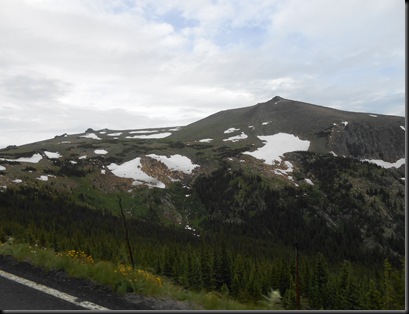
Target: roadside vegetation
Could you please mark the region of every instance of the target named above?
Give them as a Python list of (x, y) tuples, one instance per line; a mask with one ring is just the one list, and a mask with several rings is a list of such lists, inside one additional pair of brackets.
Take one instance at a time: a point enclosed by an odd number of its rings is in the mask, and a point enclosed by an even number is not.
[(95, 261), (91, 256), (82, 251), (70, 250), (58, 253), (51, 249), (37, 245), (32, 245), (25, 243), (13, 243), (11, 238), (7, 243), (0, 243), (0, 254), (13, 256), (17, 261), (23, 261), (42, 268), (47, 271), (62, 270), (72, 277), (91, 280), (98, 284), (109, 286), (112, 290), (121, 295), (127, 293), (135, 293), (144, 295), (149, 297), (168, 298), (180, 301), (188, 302), (191, 309), (199, 309), (212, 310), (216, 309), (237, 310), (265, 310), (269, 309), (276, 310), (282, 309), (281, 301), (281, 297), (278, 291), (273, 291), (260, 302), (243, 304), (230, 298), (228, 295), (214, 291), (210, 292), (203, 291), (199, 292), (190, 291), (174, 284), (167, 278), (156, 275), (146, 270), (134, 268), (126, 264), (116, 264), (109, 261), (99, 260)]

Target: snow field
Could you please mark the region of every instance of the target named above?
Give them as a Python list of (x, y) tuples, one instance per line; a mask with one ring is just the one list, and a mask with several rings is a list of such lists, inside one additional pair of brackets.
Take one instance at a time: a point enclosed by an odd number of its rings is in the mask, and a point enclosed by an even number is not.
[(188, 157), (177, 154), (169, 156), (171, 157), (157, 155), (153, 154), (149, 154), (151, 155), (147, 155), (147, 156), (162, 162), (163, 163), (171, 170), (177, 171), (181, 171), (187, 174), (191, 174), (193, 169), (194, 169), (200, 166), (199, 165), (193, 164), (191, 160)]
[(248, 137), (243, 131), (241, 134), (236, 136), (230, 137), (226, 139), (223, 139), (223, 141), (229, 141), (236, 142), (240, 140), (248, 138)]
[(263, 146), (252, 152), (244, 152), (244, 154), (247, 154), (264, 161), (266, 164), (273, 165), (275, 160), (281, 162), (283, 154), (287, 152), (300, 151), (307, 151), (310, 145), (310, 141), (306, 140), (302, 140), (295, 136), (291, 134), (285, 133), (278, 133), (274, 135), (262, 136), (258, 136), (259, 139), (266, 143)]
[(209, 143), (214, 140), (210, 138), (205, 138), (207, 139), (203, 139), (199, 140), (199, 142), (204, 143)]
[(57, 159), (62, 157), (62, 155), (57, 152), (52, 152), (44, 151), (44, 153), (48, 158), (53, 159)]
[(382, 160), (377, 160), (371, 159), (373, 160), (367, 159), (362, 160), (360, 161), (365, 161), (376, 164), (384, 168), (398, 168), (403, 165), (405, 164), (405, 158), (401, 158), (394, 163), (387, 162)]
[(150, 186), (161, 188), (165, 188), (165, 184), (158, 180), (150, 176), (141, 170), (141, 165), (140, 160), (142, 158), (138, 157), (134, 159), (124, 163), (122, 165), (118, 165), (114, 163), (112, 163), (106, 167), (114, 174), (119, 177), (126, 178), (130, 178), (134, 180), (133, 185), (137, 185), (146, 184)]
[(101, 154), (99, 155), (103, 154), (101, 155), (106, 154), (109, 152), (103, 149), (97, 149), (95, 150), (94, 151), (95, 154)]
[(232, 133), (236, 131), (240, 131), (240, 129), (237, 129), (233, 127), (231, 128), (230, 128), (224, 131), (225, 135), (226, 134)]
[(132, 139), (137, 139), (135, 138), (144, 139), (158, 139), (165, 138), (171, 135), (173, 133), (169, 132), (163, 132), (165, 133), (160, 133), (148, 135), (140, 135), (128, 136), (125, 138)]
[(37, 153), (38, 154), (35, 154), (31, 157), (25, 158), (27, 157), (23, 157), (16, 159), (8, 159), (0, 158), (0, 160), (15, 162), (35, 163), (38, 163), (42, 158), (41, 154)]
[(94, 133), (86, 133), (86, 134), (79, 137), (93, 139), (97, 140), (101, 140), (101, 138), (100, 138)]

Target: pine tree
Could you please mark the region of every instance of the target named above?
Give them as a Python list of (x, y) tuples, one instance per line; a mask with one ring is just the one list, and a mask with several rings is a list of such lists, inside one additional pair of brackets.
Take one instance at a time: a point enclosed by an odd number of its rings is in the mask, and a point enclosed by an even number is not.
[(369, 286), (365, 296), (365, 308), (369, 310), (378, 310), (382, 309), (382, 295), (378, 289), (377, 288), (374, 280), (370, 278), (369, 285)]

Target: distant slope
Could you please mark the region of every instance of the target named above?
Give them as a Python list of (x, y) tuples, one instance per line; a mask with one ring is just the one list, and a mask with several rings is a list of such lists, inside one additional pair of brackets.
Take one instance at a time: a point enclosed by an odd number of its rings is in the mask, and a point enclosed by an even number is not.
[[(222, 111), (184, 127), (178, 132), (173, 134), (170, 138), (185, 141), (198, 141), (202, 139), (212, 139), (217, 142), (235, 135), (247, 135), (247, 141), (257, 140), (257, 136), (266, 135), (271, 135), (282, 132), (297, 135), (300, 139), (311, 141), (309, 151), (321, 153), (333, 152), (340, 156), (354, 157), (360, 159), (378, 159), (390, 162), (394, 162), (405, 157), (405, 121), (404, 117), (382, 115), (376, 115), (365, 113), (348, 112), (302, 102), (285, 99), (277, 96), (269, 101), (249, 107)], [(234, 132), (224, 133), (228, 128), (234, 128)]]

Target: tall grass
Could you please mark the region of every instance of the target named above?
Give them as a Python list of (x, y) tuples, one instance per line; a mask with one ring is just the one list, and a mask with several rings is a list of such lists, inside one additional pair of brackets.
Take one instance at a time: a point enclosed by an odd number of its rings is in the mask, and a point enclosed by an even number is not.
[(111, 287), (117, 294), (132, 293), (136, 293), (151, 297), (170, 298), (175, 300), (189, 302), (191, 309), (198, 309), (213, 310), (217, 309), (232, 310), (251, 310), (282, 309), (276, 302), (273, 306), (268, 302), (261, 304), (246, 304), (240, 303), (224, 295), (214, 292), (196, 292), (187, 290), (174, 284), (167, 278), (155, 275), (148, 271), (141, 269), (134, 269), (129, 265), (119, 264), (115, 264), (109, 261), (95, 261), (92, 257), (80, 251), (71, 250), (58, 253), (51, 249), (44, 247), (22, 243), (0, 243), (0, 254), (13, 256), (17, 261), (24, 261), (49, 271), (56, 270), (62, 270), (66, 271), (68, 275), (77, 278), (82, 278), (91, 280), (97, 283)]

